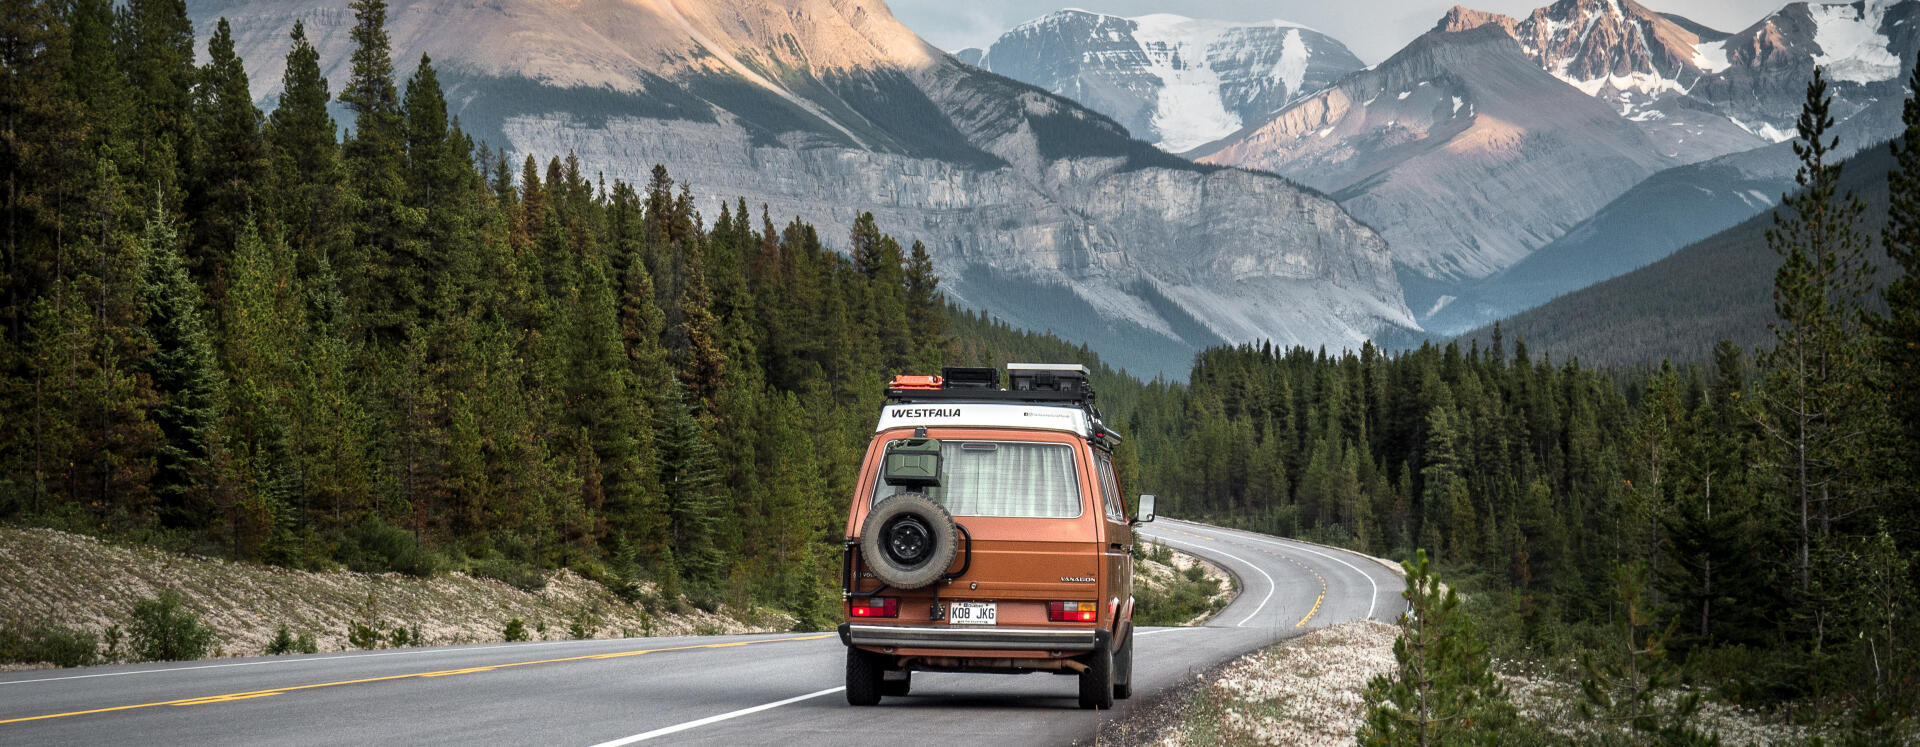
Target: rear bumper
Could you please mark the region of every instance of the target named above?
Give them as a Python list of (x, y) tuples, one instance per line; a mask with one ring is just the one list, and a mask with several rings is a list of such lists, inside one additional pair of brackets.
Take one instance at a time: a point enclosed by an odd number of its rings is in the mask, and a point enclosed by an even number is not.
[(843, 623), (839, 627), (839, 635), (844, 644), (851, 646), (890, 648), (1039, 651), (1091, 651), (1108, 632), (1098, 629), (1050, 629), (946, 626), (942, 627), (895, 626)]

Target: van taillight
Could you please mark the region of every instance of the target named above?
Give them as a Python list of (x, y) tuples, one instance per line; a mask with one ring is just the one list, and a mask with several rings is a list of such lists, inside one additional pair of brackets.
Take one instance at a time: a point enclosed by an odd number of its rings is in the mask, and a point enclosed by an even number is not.
[(1093, 622), (1097, 620), (1097, 602), (1082, 602), (1056, 601), (1048, 603), (1048, 620), (1055, 622)]
[(898, 618), (899, 600), (896, 598), (868, 598), (866, 599), (853, 599), (848, 602), (851, 617)]

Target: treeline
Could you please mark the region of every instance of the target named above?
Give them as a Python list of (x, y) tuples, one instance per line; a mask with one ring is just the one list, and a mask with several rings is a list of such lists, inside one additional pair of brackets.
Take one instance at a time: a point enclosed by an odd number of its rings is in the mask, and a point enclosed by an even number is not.
[[(1384, 356), (1370, 345), (1343, 355), (1247, 346), (1209, 350), (1199, 357), (1190, 383), (1144, 399), (1130, 427), (1167, 510), (1406, 558), (1419, 547), (1476, 593), (1479, 622), (1506, 655), (1561, 662), (1590, 656), (1587, 676), (1653, 682), (1663, 656), (1738, 702), (1813, 704), (1806, 714), (1877, 728), (1919, 715), (1920, 669), (1913, 616), (1920, 598), (1920, 441), (1920, 105), (1909, 99), (1881, 244), (1898, 272), (1887, 288), (1873, 288), (1866, 205), (1841, 188), (1823, 79), (1816, 75), (1799, 128), (1800, 178), (1764, 239), (1778, 257), (1769, 345), (1748, 352), (1725, 340), (1712, 350), (1710, 364), (1615, 373), (1536, 355), (1493, 329), (1489, 347), (1449, 345)], [(1611, 701), (1589, 698), (1611, 716), (1655, 701)]]
[(4, 331), (0, 346), (0, 515), (285, 566), (429, 572), (456, 567), (520, 581), (564, 564), (620, 586), (655, 579), (666, 593), (780, 605), (809, 618), (828, 612), (840, 515), (888, 375), (933, 367), (946, 352), (947, 309), (924, 246), (903, 247), (864, 216), (850, 229), (851, 260), (827, 248), (813, 226), (725, 204), (710, 221), (661, 167), (646, 184), (609, 183), (570, 156), (515, 165), (459, 128), (427, 57), (405, 83), (395, 82), (381, 0), (355, 1), (351, 77), (337, 97), (354, 115), (342, 138), (316, 51), (296, 22), (277, 108), (257, 110), (225, 20), (213, 31), (199, 67), (184, 6), (172, 0), (10, 0), (0, 27), (5, 199)]

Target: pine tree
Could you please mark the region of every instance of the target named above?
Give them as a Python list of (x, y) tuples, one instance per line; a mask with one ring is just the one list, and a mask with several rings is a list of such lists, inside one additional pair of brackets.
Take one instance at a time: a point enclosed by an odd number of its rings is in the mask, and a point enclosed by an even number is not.
[(240, 224), (252, 212), (266, 172), (265, 144), (261, 134), (261, 114), (253, 105), (246, 74), (235, 50), (229, 23), (222, 17), (208, 43), (208, 63), (199, 71), (194, 98), (194, 127), (198, 138), (191, 165), (187, 210), (196, 217), (191, 244), (196, 272), (209, 289), (210, 300), (217, 305), (226, 295), (226, 266), (239, 235)]
[(190, 157), (193, 139), (192, 100), (197, 71), (194, 62), (194, 36), (184, 0), (129, 0), (120, 11), (116, 32), (118, 48), (134, 100), (134, 133), (136, 144), (132, 169), (139, 196), (157, 195), (164, 209), (177, 214), (186, 188), (182, 160)]
[(221, 383), (207, 329), (200, 316), (201, 298), (176, 249), (176, 234), (161, 214), (150, 219), (141, 244), (145, 262), (140, 294), (146, 317), (145, 335), (153, 353), (142, 365), (161, 399), (151, 415), (165, 437), (157, 455), (153, 487), (163, 519), (175, 527), (196, 526), (207, 519), (206, 493), (214, 479), (210, 463), (216, 443)]
[(712, 444), (677, 387), (669, 386), (657, 415), (657, 424), (654, 430), (660, 461), (660, 483), (666, 495), (667, 536), (672, 564), (662, 572), (681, 576), (697, 588), (710, 589), (717, 583), (724, 559), (720, 551), (719, 535), (723, 527), (723, 501), (720, 495), (722, 468)]
[(1450, 745), (1489, 744), (1501, 741), (1502, 731), (1516, 719), (1515, 711), (1491, 668), (1485, 649), (1453, 588), (1444, 588), (1422, 549), (1403, 565), (1408, 585), (1402, 595), (1409, 601), (1409, 612), (1401, 619), (1401, 634), (1394, 643), (1396, 672), (1374, 678), (1366, 689), (1367, 714), (1356, 739), (1363, 745)]
[(938, 289), (939, 281), (929, 254), (921, 241), (915, 240), (912, 244), (905, 271), (906, 299), (910, 337), (923, 350), (916, 358), (915, 365), (931, 368), (945, 344), (946, 320), (945, 299)]
[(1865, 206), (1851, 194), (1837, 193), (1842, 164), (1827, 161), (1838, 140), (1827, 135), (1834, 123), (1824, 72), (1817, 68), (1808, 88), (1793, 150), (1802, 162), (1795, 178), (1802, 190), (1784, 196), (1767, 236), (1770, 247), (1785, 259), (1776, 274), (1774, 297), (1778, 322), (1771, 325), (1778, 343), (1763, 359), (1769, 374), (1760, 392), (1765, 413), (1760, 422), (1782, 455), (1781, 473), (1797, 523), (1796, 574), (1801, 592), (1809, 589), (1811, 552), (1815, 537), (1829, 533), (1834, 516), (1854, 510), (1841, 502), (1856, 499), (1865, 486), (1848, 469), (1864, 446), (1860, 438), (1870, 432), (1849, 421), (1860, 403), (1866, 402), (1859, 298), (1867, 292), (1868, 270), (1863, 257), (1867, 238), (1860, 228)]
[[(1900, 427), (1901, 446), (1893, 452), (1910, 457), (1895, 460), (1894, 468), (1905, 468), (1904, 478), (1894, 484), (1905, 486), (1898, 506), (1892, 507), (1895, 514), (1909, 514), (1920, 499), (1913, 488), (1920, 475), (1912, 455), (1920, 454), (1920, 69), (1916, 69), (1909, 81), (1907, 98), (1902, 111), (1903, 133), (1892, 141), (1896, 165), (1889, 175), (1889, 207), (1881, 243), (1898, 272), (1883, 293), (1888, 308), (1885, 315), (1874, 319), (1877, 354), (1883, 367), (1891, 417)], [(1909, 534), (1906, 538), (1908, 544), (1919, 538)]]
[(320, 73), (318, 52), (307, 39), (303, 22), (296, 21), (290, 34), (292, 46), (287, 55), (281, 96), (264, 129), (273, 159), (273, 187), (270, 208), (296, 255), (301, 277), (314, 277), (323, 255), (329, 260), (347, 242), (341, 219), (341, 191), (335, 123), (327, 109), (331, 96), (326, 78)]
[(370, 331), (383, 331), (389, 340), (395, 339), (408, 310), (420, 303), (418, 287), (410, 283), (411, 276), (394, 277), (397, 268), (408, 267), (396, 255), (407, 236), (401, 202), (404, 189), (404, 129), (385, 24), (387, 7), (384, 0), (355, 0), (351, 5), (356, 19), (350, 34), (353, 44), (350, 79), (337, 98), (354, 114), (354, 133), (342, 146), (342, 164), (351, 193), (348, 202), (352, 226), (352, 244), (333, 262), (345, 281), (343, 288), (354, 323)]

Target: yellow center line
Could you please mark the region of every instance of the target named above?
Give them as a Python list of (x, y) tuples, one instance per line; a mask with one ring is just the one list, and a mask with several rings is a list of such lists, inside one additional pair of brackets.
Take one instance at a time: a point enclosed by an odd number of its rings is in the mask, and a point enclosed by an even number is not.
[(1327, 581), (1315, 569), (1289, 556), (1279, 555), (1281, 557), (1311, 573), (1320, 583), (1321, 589), (1308, 613), (1296, 623), (1295, 628), (1304, 627), (1307, 622), (1312, 619), (1324, 602), (1327, 589)]
[(518, 662), (513, 662), (487, 666), (383, 676), (294, 686), (226, 694), (93, 709), (0, 720), (0, 725), (93, 714), (168, 706), (187, 706), (220, 703), (279, 695), (289, 692), (348, 685), (417, 678), (429, 678), (490, 671), (514, 667), (622, 657), (653, 653), (742, 646), (765, 643), (817, 640), (832, 637), (833, 633), (807, 636), (671, 647)]

